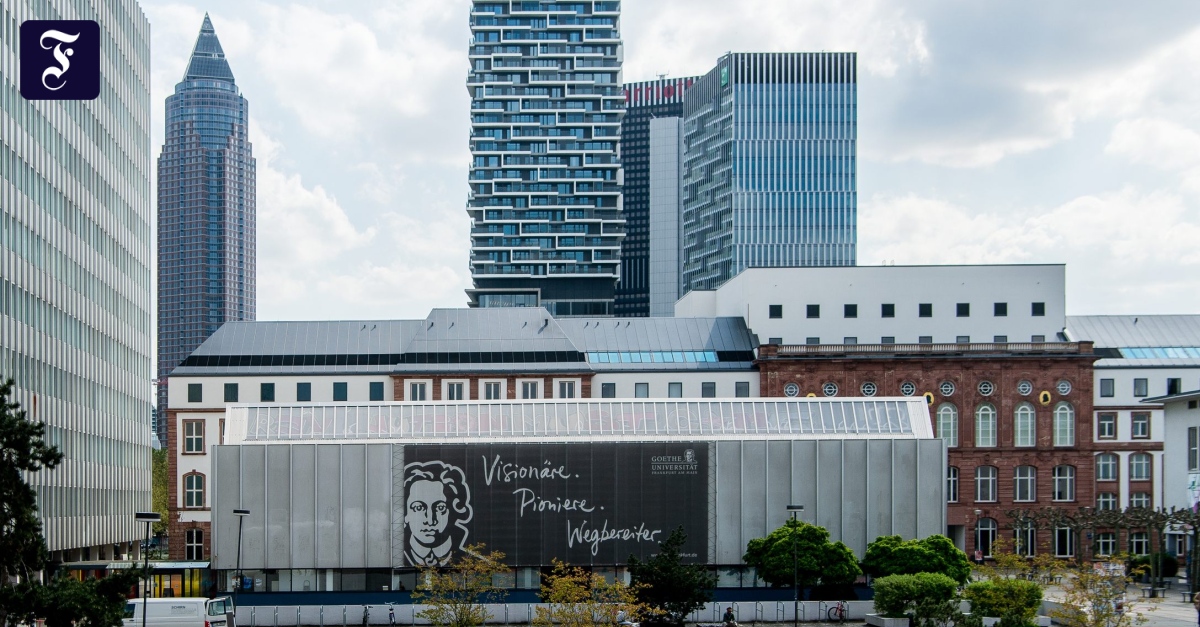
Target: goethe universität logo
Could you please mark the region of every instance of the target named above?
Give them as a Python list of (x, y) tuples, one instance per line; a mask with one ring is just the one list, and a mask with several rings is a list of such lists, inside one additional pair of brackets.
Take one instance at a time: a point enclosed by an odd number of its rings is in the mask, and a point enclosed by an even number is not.
[(467, 524), (473, 517), (469, 490), (464, 472), (459, 467), (440, 461), (409, 463), (404, 468), (403, 488), (405, 501), (403, 516), (404, 556), (407, 566), (447, 566), (458, 552), (464, 550), (469, 533)]
[(27, 100), (92, 100), (99, 96), (100, 88), (100, 30), (97, 22), (89, 20), (29, 20), (22, 23), (20, 29), (20, 92)]
[(693, 448), (684, 450), (683, 455), (661, 455), (651, 457), (651, 475), (693, 475), (698, 474), (699, 464)]

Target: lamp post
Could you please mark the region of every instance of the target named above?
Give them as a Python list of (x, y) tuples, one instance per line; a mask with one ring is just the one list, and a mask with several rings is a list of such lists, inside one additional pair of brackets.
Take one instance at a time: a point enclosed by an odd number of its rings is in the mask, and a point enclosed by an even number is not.
[(151, 536), (151, 524), (161, 521), (161, 515), (157, 512), (135, 512), (135, 521), (145, 523), (146, 527), (146, 539), (142, 549), (145, 554), (144, 561), (146, 573), (144, 576), (143, 587), (143, 606), (142, 627), (146, 626), (148, 590), (149, 584), (149, 544)]
[(234, 589), (234, 612), (238, 607), (238, 593), (243, 584), (243, 575), (240, 562), (242, 541), (242, 524), (246, 516), (250, 515), (250, 510), (246, 509), (234, 509), (233, 514), (238, 517), (238, 542), (237, 549), (236, 568), (238, 572), (236, 580), (236, 585)]
[[(798, 627), (799, 619), (799, 612), (798, 608), (799, 598), (798, 575), (798, 557), (796, 540), (797, 530), (792, 528), (791, 533), (792, 537), (793, 559), (793, 570), (794, 604), (793, 610), (794, 618), (794, 626)], [(789, 504), (786, 508), (790, 515), (792, 520), (796, 522), (798, 514), (804, 511), (804, 505), (793, 505)]]

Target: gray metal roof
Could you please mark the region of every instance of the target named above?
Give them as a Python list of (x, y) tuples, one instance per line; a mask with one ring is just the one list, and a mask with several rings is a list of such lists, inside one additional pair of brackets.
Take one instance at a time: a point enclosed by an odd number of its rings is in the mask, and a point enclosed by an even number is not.
[[(1200, 347), (1200, 315), (1099, 315), (1095, 316), (1068, 316), (1066, 332), (1071, 341), (1092, 341), (1096, 348), (1122, 349), (1168, 347)], [(1095, 368), (1118, 368), (1135, 367), (1142, 368), (1195, 366), (1200, 365), (1200, 359), (1184, 357), (1106, 358), (1096, 361)]]
[(345, 354), (396, 354), (404, 352), (405, 347), (422, 323), (418, 320), (366, 320), (360, 321), (230, 322), (226, 323), (194, 351), (192, 355)]
[(659, 318), (569, 318), (558, 322), (581, 352), (606, 351), (663, 351), (694, 350), (739, 351), (752, 350), (755, 346), (752, 335), (741, 317), (711, 318)]
[(473, 309), (435, 309), (415, 332), (404, 349), (405, 353), (441, 353), (531, 351), (576, 351), (576, 347), (565, 335), (554, 317), (544, 308), (479, 308)]

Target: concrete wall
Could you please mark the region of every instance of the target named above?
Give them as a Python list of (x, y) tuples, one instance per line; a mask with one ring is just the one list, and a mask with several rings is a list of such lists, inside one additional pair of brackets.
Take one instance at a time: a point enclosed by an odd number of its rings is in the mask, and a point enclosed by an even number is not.
[(649, 307), (651, 316), (672, 316), (679, 293), (679, 272), (681, 264), (679, 253), (680, 240), (679, 233), (680, 193), (681, 117), (653, 118), (649, 124), (649, 210), (650, 232), (649, 261)]

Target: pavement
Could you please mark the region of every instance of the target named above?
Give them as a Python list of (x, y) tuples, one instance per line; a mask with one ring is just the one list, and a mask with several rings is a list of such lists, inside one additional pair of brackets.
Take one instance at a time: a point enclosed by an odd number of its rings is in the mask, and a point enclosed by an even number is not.
[[(1145, 615), (1147, 622), (1143, 623), (1144, 627), (1198, 627), (1198, 613), (1192, 603), (1183, 601), (1180, 589), (1167, 590), (1165, 598), (1147, 599), (1141, 598), (1140, 584), (1134, 584), (1129, 587), (1126, 595), (1128, 612)], [(1062, 598), (1061, 590), (1056, 586), (1048, 586), (1044, 592), (1044, 600), (1054, 602)]]

